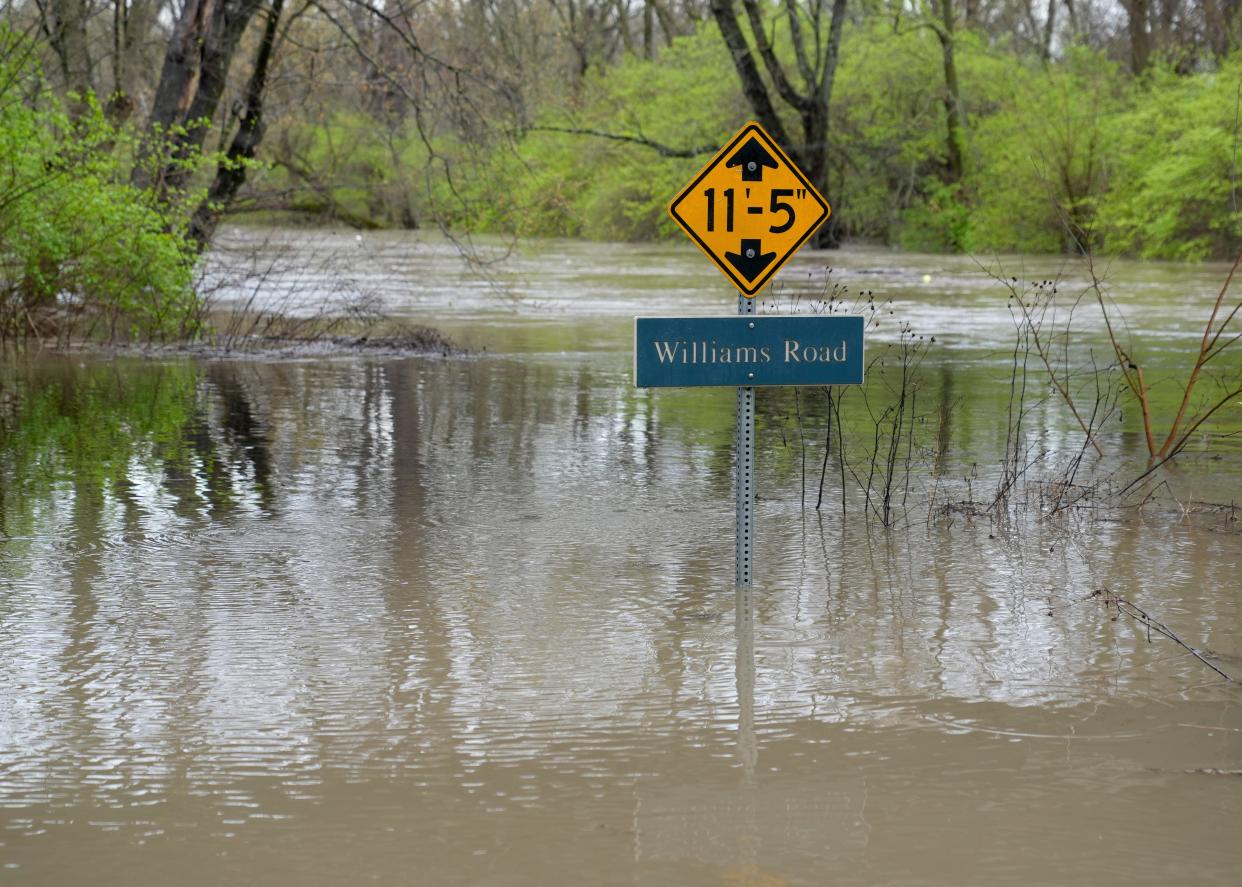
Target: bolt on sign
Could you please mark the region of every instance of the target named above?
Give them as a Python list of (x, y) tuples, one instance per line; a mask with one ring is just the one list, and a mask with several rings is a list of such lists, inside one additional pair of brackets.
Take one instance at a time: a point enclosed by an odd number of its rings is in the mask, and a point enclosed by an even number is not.
[(747, 298), (754, 296), (830, 214), (831, 208), (801, 171), (757, 123), (748, 123), (699, 173), (669, 205), (669, 214)]

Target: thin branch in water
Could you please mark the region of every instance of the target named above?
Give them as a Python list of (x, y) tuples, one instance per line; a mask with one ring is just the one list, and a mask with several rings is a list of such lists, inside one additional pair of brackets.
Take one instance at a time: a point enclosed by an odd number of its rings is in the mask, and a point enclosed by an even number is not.
[(1185, 642), (1165, 624), (1153, 618), (1146, 611), (1129, 601), (1104, 588), (1093, 592), (1092, 597), (1103, 597), (1106, 606), (1110, 605), (1115, 607), (1119, 613), (1123, 613), (1146, 627), (1148, 631), (1148, 639), (1150, 643), (1150, 634), (1153, 629), (1189, 652), (1196, 658), (1230, 683), (1240, 683), (1215, 665), (1198, 649)]
[[(1235, 306), (1218, 328), (1213, 332), (1215, 322), (1235, 274), (1242, 260), (1242, 251), (1234, 261), (1216, 299), (1204, 329), (1199, 354), (1183, 390), (1183, 396), (1176, 415), (1165, 440), (1157, 455), (1167, 458), (1171, 456), (1170, 449), (1173, 445), (1203, 367), (1214, 354), (1213, 349), (1229, 323), (1242, 305)], [(1191, 431), (1223, 404), (1218, 403), (1205, 413), (1193, 425)], [(1178, 448), (1185, 443), (1186, 435), (1178, 443)]]

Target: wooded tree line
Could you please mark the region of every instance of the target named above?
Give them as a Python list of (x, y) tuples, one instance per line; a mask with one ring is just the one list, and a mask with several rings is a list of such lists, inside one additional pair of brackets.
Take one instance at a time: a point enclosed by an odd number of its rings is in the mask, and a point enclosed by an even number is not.
[[(50, 139), (35, 178), (63, 181), (75, 139), (110, 185), (139, 192), (152, 228), (181, 237), (174, 246), (190, 256), (209, 241), (222, 213), (294, 212), (363, 227), (440, 225), (477, 230), (635, 239), (670, 234), (662, 207), (691, 172), (745, 119), (759, 119), (835, 205), (820, 245), (859, 235), (920, 248), (1057, 250), (1091, 247), (1150, 256), (1199, 257), (1229, 253), (1239, 233), (1236, 176), (1241, 63), (1239, 0), (0, 0), (0, 60), (10, 148), (17, 151), (17, 117)], [(0, 247), (9, 288), (48, 293), (37, 281), (57, 260), (54, 252), (18, 259), (12, 211)], [(11, 187), (0, 208), (18, 205)]]

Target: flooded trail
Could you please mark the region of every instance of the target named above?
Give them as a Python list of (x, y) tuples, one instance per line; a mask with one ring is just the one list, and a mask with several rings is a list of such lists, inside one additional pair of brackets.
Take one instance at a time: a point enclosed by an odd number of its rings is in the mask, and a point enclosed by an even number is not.
[[(366, 255), (347, 267), (358, 290), (372, 285), (390, 310), (443, 328), (475, 350), (468, 358), (351, 358), (260, 361), (32, 359), (0, 366), (0, 883), (7, 884), (715, 884), (1234, 884), (1242, 859), (1242, 690), (1116, 604), (1136, 604), (1233, 675), (1242, 678), (1242, 535), (1230, 505), (1242, 485), (1242, 457), (1228, 439), (1204, 440), (1145, 508), (1041, 509), (1039, 498), (1082, 442), (1054, 403), (1031, 413), (1038, 445), (1056, 451), (1024, 477), (1020, 505), (990, 513), (953, 504), (987, 500), (1005, 452), (1010, 320), (1003, 298), (963, 260), (853, 250), (831, 255), (835, 275), (869, 288), (946, 345), (923, 364), (925, 427), (897, 527), (868, 519), (853, 476), (826, 472), (824, 508), (814, 509), (822, 456), (822, 394), (769, 392), (760, 399), (755, 588), (733, 589), (732, 392), (634, 390), (628, 353), (632, 314), (723, 313), (732, 305), (692, 251), (552, 242), (527, 247), (480, 282), (447, 244), (348, 234), (329, 244)], [(1214, 296), (1215, 268), (1118, 265), (1158, 334), (1193, 335), (1184, 305)], [(268, 281), (310, 306), (331, 287), (286, 231), (265, 249), (301, 269)], [(1132, 430), (1109, 430), (1110, 459), (1090, 469), (1111, 484), (1142, 464)], [(829, 256), (810, 254), (794, 267), (813, 276)], [(861, 454), (866, 430), (849, 426), (850, 453)], [(231, 245), (254, 249), (253, 235), (233, 231)]]

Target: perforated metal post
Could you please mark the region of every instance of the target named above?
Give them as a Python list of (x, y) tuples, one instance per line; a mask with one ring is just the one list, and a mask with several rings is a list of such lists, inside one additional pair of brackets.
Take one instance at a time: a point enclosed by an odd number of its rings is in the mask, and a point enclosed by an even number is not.
[(753, 588), (739, 585), (735, 589), (735, 621), (737, 641), (736, 656), (736, 688), (739, 707), (738, 753), (743, 769), (744, 780), (748, 783), (753, 782), (758, 752), (755, 732), (754, 709), (755, 682), (754, 627)]
[[(754, 456), (754, 429), (755, 395), (753, 387), (737, 387), (735, 451), (736, 455), (735, 478), (736, 500), (736, 560), (735, 581), (737, 586), (748, 587), (752, 585), (752, 550), (754, 495), (753, 478)], [(738, 293), (738, 315), (755, 315), (755, 299), (749, 299)]]

